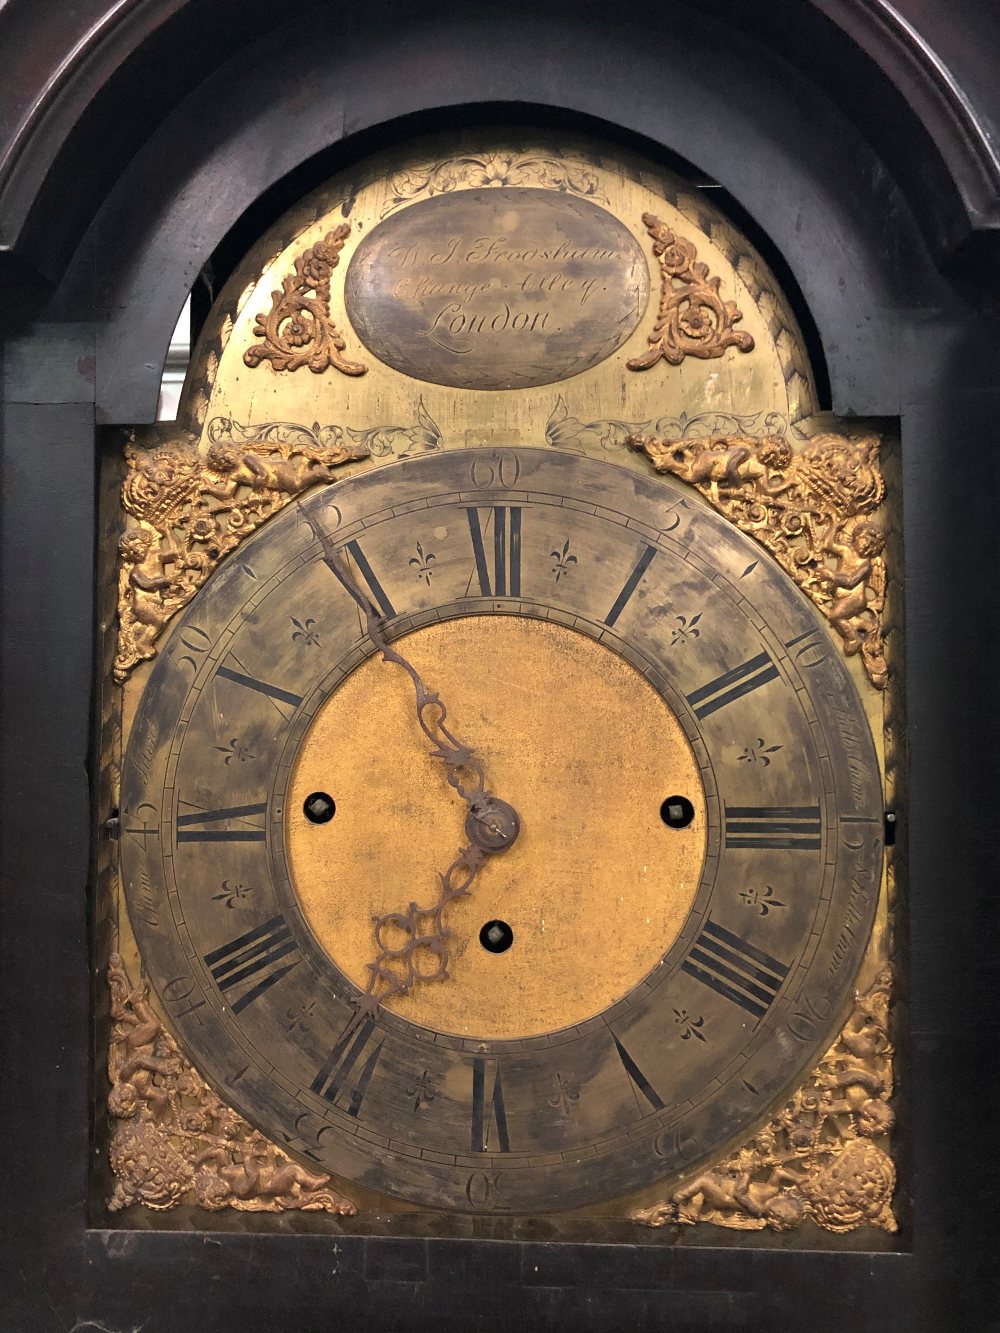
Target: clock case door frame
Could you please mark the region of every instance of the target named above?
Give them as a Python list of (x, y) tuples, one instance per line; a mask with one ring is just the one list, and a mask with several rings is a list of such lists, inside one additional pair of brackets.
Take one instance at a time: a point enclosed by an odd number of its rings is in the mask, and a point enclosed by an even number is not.
[[(1000, 328), (984, 312), (988, 268), (999, 269), (985, 205), (1000, 198), (955, 125), (954, 87), (927, 94), (925, 60), (850, 20), (849, 6), (776, 5), (784, 17), (748, 35), (725, 2), (695, 20), (624, 4), (611, 27), (595, 5), (546, 12), (470, 4), (459, 23), (422, 6), (419, 20), (351, 4), (315, 10), (311, 27), (250, 4), (235, 26), (226, 6), (158, 2), (80, 61), (65, 97), (91, 84), (91, 108), (66, 137), (50, 105), (12, 178), (16, 243), (4, 256), (4, 672), (3, 932), (5, 1219), (10, 1228), (10, 1327), (186, 1329), (213, 1307), (218, 1327), (269, 1328), (291, 1309), (304, 1329), (344, 1316), (363, 1326), (493, 1328), (504, 1318), (571, 1328), (674, 1326), (807, 1328), (846, 1315), (859, 1327), (947, 1328), (986, 1291), (990, 1239), (975, 1212), (996, 1169), (981, 1129), (982, 1045), (996, 972), (987, 816), (997, 797), (989, 579), (998, 478), (988, 447), (1000, 406), (995, 364)], [(672, 1245), (638, 1233), (632, 1246), (507, 1241), (487, 1223), (479, 1240), (232, 1233), (210, 1215), (199, 1232), (120, 1232), (88, 1188), (99, 1135), (107, 1004), (98, 968), (109, 925), (87, 911), (101, 897), (89, 828), (104, 815), (93, 761), (91, 704), (109, 599), (94, 596), (99, 456), (119, 434), (101, 427), (151, 420), (164, 352), (181, 302), (206, 258), (229, 239), (258, 233), (291, 202), (344, 163), (419, 129), (515, 119), (560, 121), (705, 170), (768, 238), (802, 292), (825, 360), (830, 407), (841, 415), (897, 418), (901, 434), (907, 633), (909, 961), (901, 992), (901, 1234), (894, 1249), (872, 1254), (867, 1231), (824, 1253), (801, 1251), (799, 1239), (698, 1229)], [(36, 166), (35, 208), (21, 211), (25, 163)], [(57, 46), (68, 33), (43, 14), (35, 36)], [(176, 63), (156, 94), (140, 95), (168, 54)], [(969, 20), (986, 68), (1000, 46)], [(122, 120), (130, 96), (147, 141)]]

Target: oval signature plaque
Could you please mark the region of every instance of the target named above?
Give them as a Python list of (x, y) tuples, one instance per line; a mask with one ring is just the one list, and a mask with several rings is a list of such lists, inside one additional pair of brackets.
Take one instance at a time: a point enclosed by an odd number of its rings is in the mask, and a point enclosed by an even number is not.
[(525, 388), (559, 381), (592, 368), (621, 347), (642, 318), (650, 292), (649, 268), (638, 242), (619, 220), (593, 202), (554, 191), (507, 187), (470, 190), (423, 200), (377, 225), (359, 245), (346, 272), (345, 297), (349, 318), (363, 344), (381, 361), (415, 378), (447, 386), (480, 390)]

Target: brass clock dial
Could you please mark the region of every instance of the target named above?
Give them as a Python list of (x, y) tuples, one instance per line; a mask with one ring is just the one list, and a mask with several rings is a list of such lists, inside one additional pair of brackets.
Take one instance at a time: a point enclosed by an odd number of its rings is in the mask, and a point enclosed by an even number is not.
[[(356, 476), (298, 500), (228, 558), (179, 619), (150, 675), (129, 741), (122, 779), (122, 860), (127, 900), (146, 968), (175, 1027), (203, 1073), (256, 1125), (339, 1176), (431, 1206), (532, 1213), (625, 1193), (695, 1164), (759, 1121), (812, 1062), (842, 1020), (874, 916), (881, 876), (882, 807), (874, 748), (851, 677), (818, 614), (760, 549), (678, 486), (586, 458), (527, 448), (433, 454)], [(381, 661), (338, 566), (376, 610), (380, 632), (447, 704), (448, 723), (480, 760), (488, 790), (517, 810), (521, 828), (508, 851), (486, 856), (467, 895), (447, 904), (447, 977), (423, 960), (410, 990), (364, 1007), (369, 964), (423, 930), (421, 914), (465, 841), (466, 808), (416, 722), (413, 679), (396, 663)], [(392, 917), (397, 935), (376, 937), (372, 918)]]

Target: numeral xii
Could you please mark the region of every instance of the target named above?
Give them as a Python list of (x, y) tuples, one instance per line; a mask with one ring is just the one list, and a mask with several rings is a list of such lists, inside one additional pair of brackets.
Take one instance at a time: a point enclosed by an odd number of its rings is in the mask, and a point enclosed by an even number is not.
[[(484, 531), (478, 507), (470, 507), (466, 509), (476, 565), (476, 574), (482, 596), (521, 596), (521, 506), (493, 506), (487, 511), (488, 515)], [(487, 541), (492, 526), (492, 542)]]

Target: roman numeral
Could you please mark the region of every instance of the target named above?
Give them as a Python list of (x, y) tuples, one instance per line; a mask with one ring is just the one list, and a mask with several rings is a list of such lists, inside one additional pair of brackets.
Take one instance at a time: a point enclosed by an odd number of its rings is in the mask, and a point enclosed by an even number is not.
[(698, 718), (703, 719), (737, 699), (746, 695), (779, 676), (778, 670), (766, 651), (746, 662), (729, 670), (687, 696)]
[(492, 543), (488, 552), (478, 508), (467, 508), (467, 513), (476, 564), (476, 573), (482, 597), (521, 596), (521, 508), (517, 506), (495, 506), (488, 509), (487, 532), (492, 521)]
[(720, 926), (709, 918), (680, 969), (758, 1018), (763, 1017), (778, 993), (789, 971), (788, 966), (742, 938)]
[(603, 622), (608, 626), (613, 627), (636, 590), (641, 580), (657, 553), (655, 547), (647, 546), (643, 552)]
[(347, 1110), (349, 1115), (357, 1117), (381, 1054), (384, 1035), (367, 1055), (352, 1085), (349, 1081), (352, 1073), (376, 1028), (374, 1020), (368, 1017), (359, 1025), (352, 1020), (318, 1072), (311, 1085), (311, 1090), (333, 1104), (342, 1092), (350, 1091), (350, 1098)]
[[(495, 1121), (498, 1145), (501, 1152), (509, 1152), (510, 1148), (506, 1114), (503, 1096), (500, 1067), (497, 1062), (488, 1062), (484, 1056), (473, 1061), (473, 1082), (471, 1151), (485, 1153), (491, 1151), (489, 1140), (493, 1121)], [(486, 1089), (489, 1071), (488, 1064), (493, 1066), (494, 1079), (491, 1094), (487, 1098)]]
[(664, 1104), (660, 1097), (617, 1036), (612, 1034), (616, 1049), (619, 1057), (632, 1085), (638, 1101), (638, 1095), (642, 1096), (648, 1104), (651, 1110), (663, 1110)]
[(234, 670), (224, 665), (217, 668), (216, 677), (230, 681), (254, 691), (270, 699), (297, 707), (302, 701), (302, 697), (269, 683)]
[(178, 815), (176, 821), (176, 842), (239, 842), (264, 841), (266, 837), (264, 828), (213, 829), (194, 827), (232, 820), (238, 820), (265, 814), (267, 808), (266, 801), (252, 804), (209, 811), (193, 811)]
[(363, 581), (367, 587), (374, 603), (378, 608), (383, 618), (392, 618), (397, 614), (384, 589), (375, 574), (367, 558), (356, 539), (346, 543), (345, 548), (353, 558)]
[(232, 1012), (239, 1013), (299, 964), (299, 956), (281, 966), (280, 961), (298, 952), (298, 947), (283, 916), (279, 914), (267, 922), (205, 955), (204, 960), (220, 991), (224, 994), (254, 977), (260, 977), (249, 989), (231, 1003)]
[(725, 805), (725, 846), (734, 849), (817, 850), (821, 848), (821, 818), (819, 806), (797, 807), (746, 807)]

